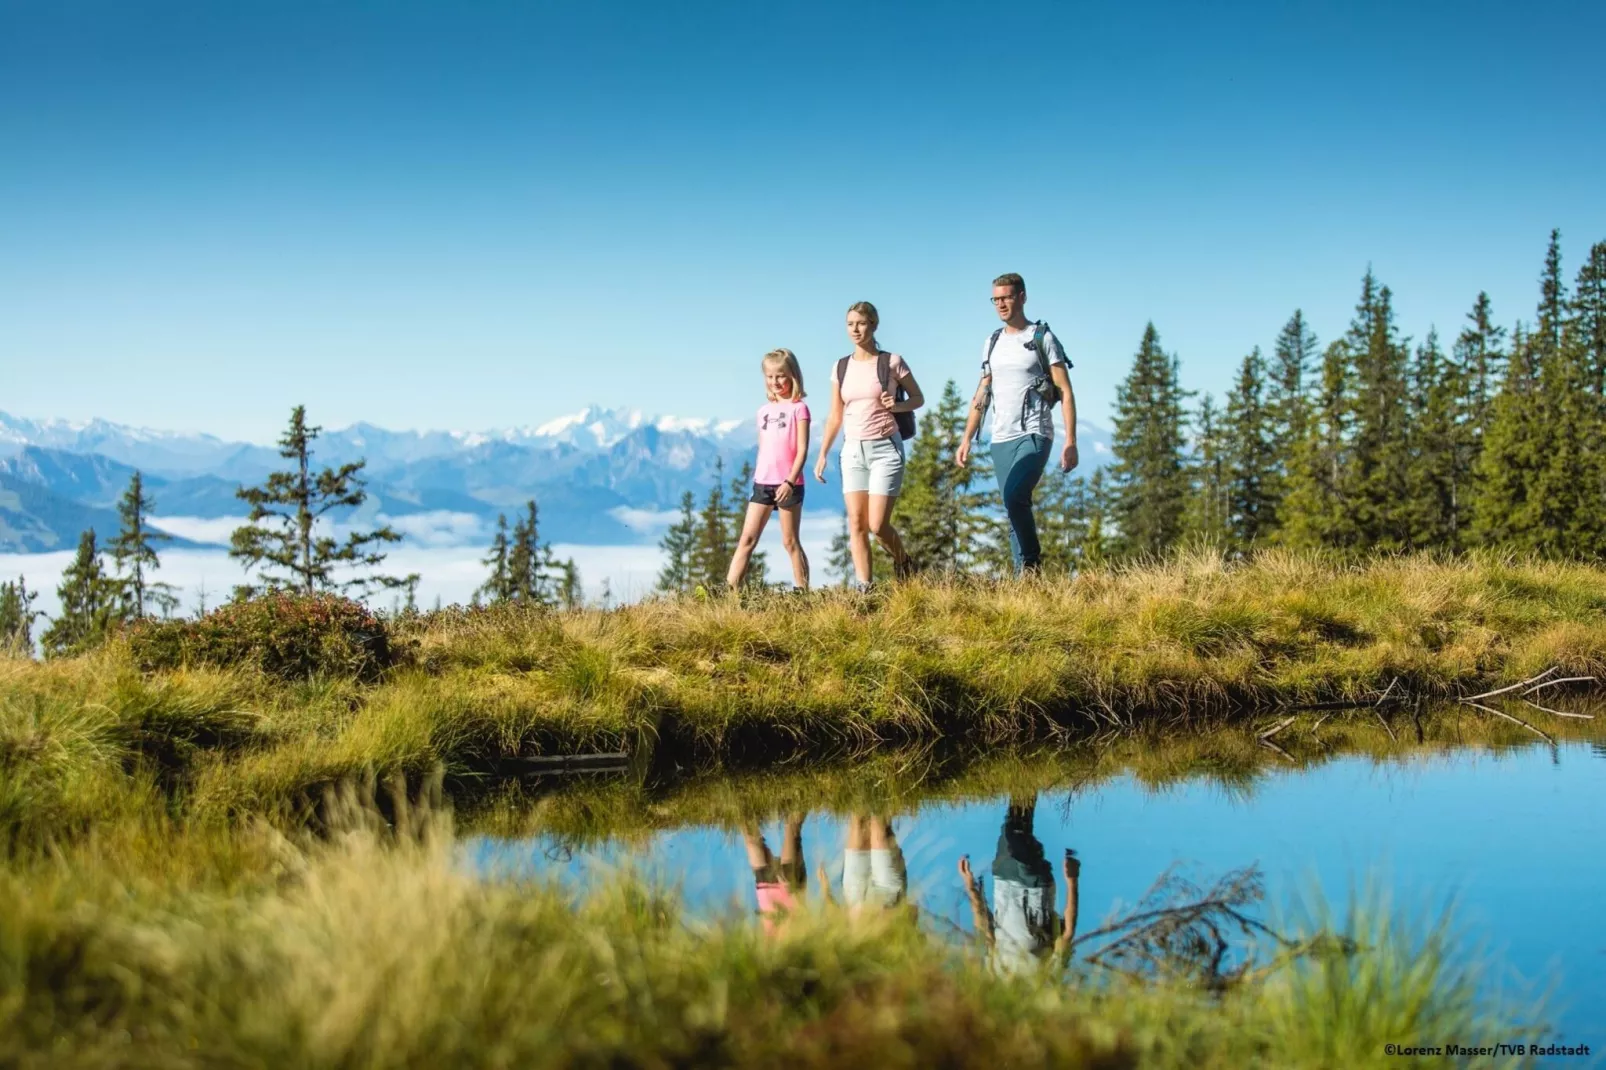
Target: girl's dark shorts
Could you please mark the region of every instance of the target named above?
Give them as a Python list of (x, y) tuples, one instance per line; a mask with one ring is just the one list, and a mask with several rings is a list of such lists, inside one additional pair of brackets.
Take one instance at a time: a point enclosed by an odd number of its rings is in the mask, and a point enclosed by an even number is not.
[[(782, 507), (776, 500), (775, 493), (780, 484), (761, 484), (755, 483), (749, 499), (751, 503), (767, 506), (773, 509)], [(800, 483), (792, 484), (793, 494), (783, 506), (789, 508), (802, 504), (804, 496), (804, 485)]]

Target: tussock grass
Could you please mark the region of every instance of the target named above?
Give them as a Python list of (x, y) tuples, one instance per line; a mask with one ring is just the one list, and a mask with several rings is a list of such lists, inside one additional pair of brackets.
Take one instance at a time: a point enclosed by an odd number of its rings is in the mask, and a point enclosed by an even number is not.
[(1471, 1045), (1509, 1038), (1515, 1023), (1509, 1010), (1477, 1001), (1470, 976), (1448, 970), (1436, 945), (1414, 941), (1382, 915), (1360, 914), (1320, 960), (1280, 968), (1214, 995), (1171, 978), (1135, 984), (1079, 969), (999, 977), (970, 948), (934, 939), (894, 917), (850, 919), (823, 907), (808, 908), (772, 939), (747, 917), (693, 918), (673, 894), (625, 875), (578, 896), (546, 882), (481, 882), (457, 862), (443, 821), (426, 817), (396, 842), (359, 824), (326, 843), (292, 842), (259, 827), (247, 836), (194, 828), (157, 840), (158, 823), (18, 869), (0, 870), (0, 1064), (19, 1067), (588, 1066), (796, 1065), (801, 1066), (1315, 1067), (1388, 1065), (1382, 1046), (1401, 1037), (1451, 1036)]
[[(140, 766), (186, 805), (228, 813), (279, 805), (365, 768), (416, 773), (442, 762), (453, 777), (486, 775), (508, 757), (622, 750), (655, 757), (660, 772), (682, 766), (761, 767), (938, 740), (982, 747), (1103, 734), (1199, 733), (1221, 723), (1253, 721), (1280, 704), (1365, 696), (1398, 681), (1417, 695), (1443, 696), (1521, 679), (1554, 664), (1570, 675), (1606, 675), (1606, 571), (1584, 565), (1499, 558), (1393, 557), (1356, 564), (1282, 551), (1231, 563), (1205, 552), (1065, 578), (1003, 582), (916, 580), (864, 598), (841, 591), (645, 603), (608, 611), (454, 610), (398, 621), (411, 662), (375, 684), (337, 678), (288, 683), (239, 671), (196, 670), (141, 676), (123, 648), (54, 663), (0, 661), (0, 767), (28, 769), (0, 790), (0, 828), (68, 822), (93, 811), (85, 784), (124, 790)], [(1591, 729), (1524, 711), (1553, 733)]]

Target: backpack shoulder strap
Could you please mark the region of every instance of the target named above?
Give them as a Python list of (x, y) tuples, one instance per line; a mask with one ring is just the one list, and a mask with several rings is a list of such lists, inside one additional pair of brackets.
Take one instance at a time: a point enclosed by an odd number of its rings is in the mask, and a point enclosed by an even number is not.
[(1051, 331), (1045, 320), (1038, 320), (1034, 325), (1033, 338), (1041, 372), (1047, 378), (1050, 374), (1051, 361), (1046, 346), (1046, 336)]
[(851, 355), (839, 359), (836, 365), (836, 378), (839, 390), (845, 381), (845, 377)]
[(890, 362), (891, 356), (889, 351), (879, 350), (877, 356), (877, 363), (876, 367), (878, 380), (884, 392), (890, 393), (892, 388)]
[(990, 356), (1003, 332), (1003, 328), (1001, 327), (993, 332), (988, 341), (984, 357), (984, 375), (990, 375)]

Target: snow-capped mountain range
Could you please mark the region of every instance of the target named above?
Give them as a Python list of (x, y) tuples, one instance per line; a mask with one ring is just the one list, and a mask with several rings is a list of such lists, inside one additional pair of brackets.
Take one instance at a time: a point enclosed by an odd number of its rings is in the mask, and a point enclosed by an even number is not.
[[(365, 459), (370, 500), (353, 520), (426, 514), (468, 514), (490, 523), (534, 497), (540, 504), (544, 536), (555, 541), (599, 544), (632, 542), (655, 536), (642, 519), (675, 508), (684, 490), (705, 493), (721, 463), (728, 478), (755, 454), (756, 434), (751, 421), (648, 415), (640, 410), (593, 407), (534, 426), (486, 431), (395, 431), (365, 423), (323, 432), (314, 444), (314, 463), (332, 466)], [(136, 468), (144, 474), (159, 517), (214, 519), (244, 514), (235, 492), (241, 484), (258, 482), (282, 463), (275, 446), (224, 440), (212, 435), (135, 428), (106, 421), (33, 420), (0, 413), (0, 553), (70, 547), (85, 526), (115, 528), (115, 503)], [(1109, 435), (1084, 423), (1077, 434), (1088, 471), (1109, 459)]]

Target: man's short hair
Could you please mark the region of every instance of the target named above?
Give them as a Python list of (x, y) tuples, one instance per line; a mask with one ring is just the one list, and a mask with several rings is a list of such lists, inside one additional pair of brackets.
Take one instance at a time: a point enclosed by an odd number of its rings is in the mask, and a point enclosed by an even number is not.
[(1016, 293), (1025, 293), (1024, 277), (1017, 273), (1006, 273), (996, 278), (993, 282), (993, 287), (1004, 286), (1011, 286)]

